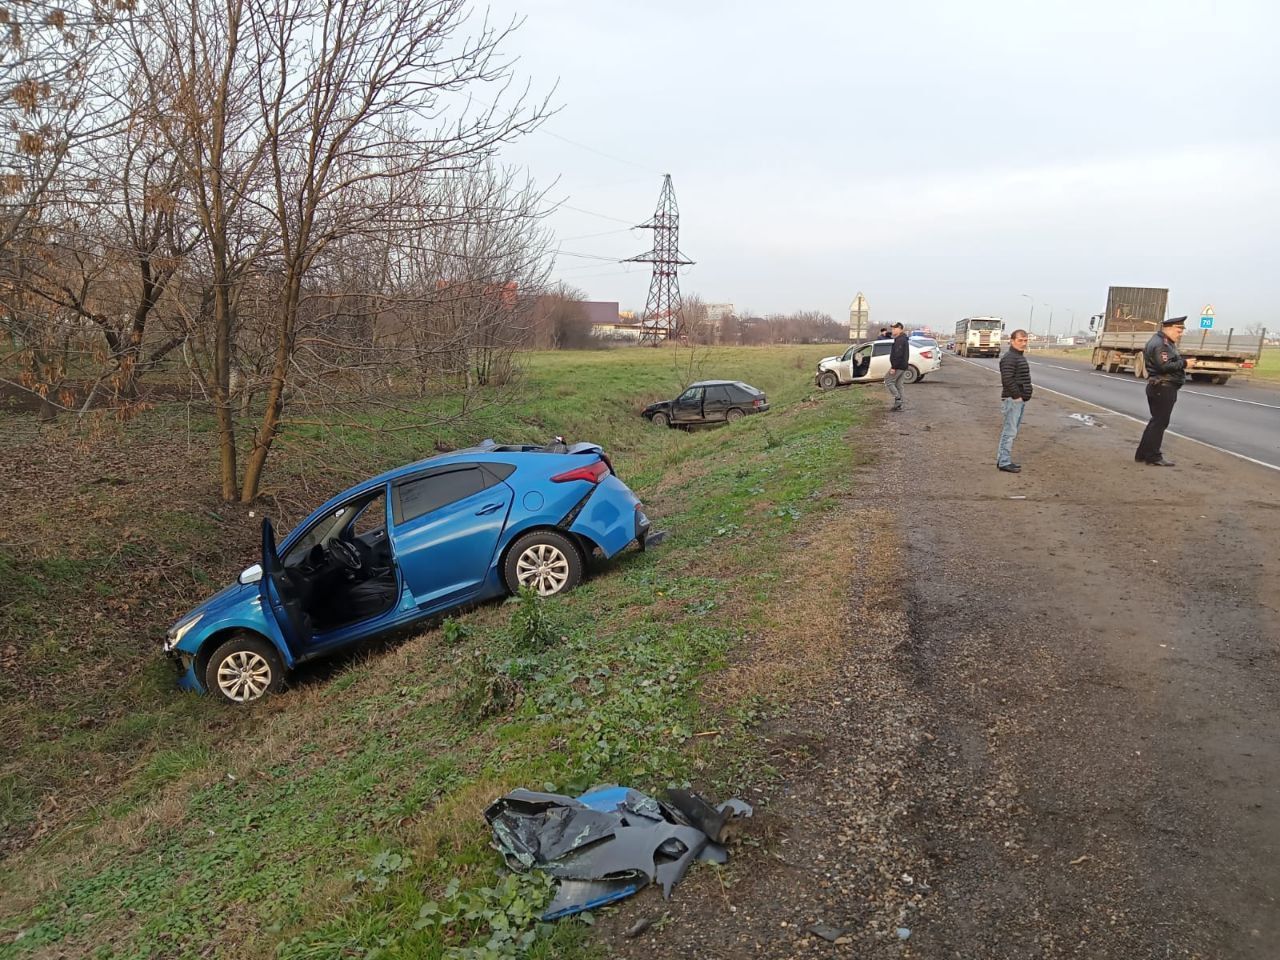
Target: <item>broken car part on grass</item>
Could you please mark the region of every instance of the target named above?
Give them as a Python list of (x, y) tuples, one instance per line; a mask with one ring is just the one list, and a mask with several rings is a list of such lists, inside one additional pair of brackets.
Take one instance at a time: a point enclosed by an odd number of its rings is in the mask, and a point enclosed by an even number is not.
[(495, 801), (484, 813), (494, 832), (494, 844), (510, 869), (521, 872), (539, 868), (559, 880), (557, 894), (542, 916), (545, 921), (589, 910), (628, 897), (653, 882), (660, 885), (666, 898), (697, 858), (721, 864), (728, 860), (724, 844), (736, 834), (742, 820), (751, 815), (752, 807), (737, 799), (713, 806), (691, 791), (670, 790), (661, 801), (626, 787), (610, 786), (596, 788), (578, 797), (518, 789)]

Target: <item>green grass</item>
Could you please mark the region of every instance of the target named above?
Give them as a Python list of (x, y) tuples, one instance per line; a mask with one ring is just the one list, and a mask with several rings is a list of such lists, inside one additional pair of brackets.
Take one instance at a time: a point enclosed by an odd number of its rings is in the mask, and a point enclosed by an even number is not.
[[(578, 791), (598, 782), (619, 782), (649, 790), (694, 781), (722, 793), (744, 789), (769, 775), (747, 732), (763, 696), (755, 689), (711, 715), (703, 687), (742, 652), (790, 587), (780, 581), (779, 544), (820, 524), (848, 488), (862, 393), (855, 390), (810, 397), (813, 365), (829, 348), (710, 350), (701, 369), (677, 368), (672, 349), (542, 354), (529, 357), (524, 404), (493, 408), (455, 439), (542, 440), (553, 434), (605, 443), (620, 473), (672, 537), (661, 549), (614, 559), (576, 592), (550, 602), (489, 604), (392, 648), (353, 660), (249, 711), (230, 711), (210, 699), (178, 695), (150, 645), (144, 655), (103, 645), (71, 646), (55, 624), (77, 619), (74, 569), (43, 579), (24, 566), (21, 576), (54, 584), (25, 616), (65, 644), (63, 673), (102, 670), (118, 681), (64, 690), (40, 708), (1, 713), (16, 753), (0, 783), (0, 818), (29, 837), (0, 871), (0, 957), (22, 957), (46, 950), (103, 958), (204, 956), (283, 957), (588, 956), (593, 950), (583, 923), (537, 924), (548, 887), (538, 878), (504, 880), (479, 813), (485, 803), (516, 785)], [(652, 428), (636, 415), (642, 401), (673, 395), (683, 379), (743, 378), (768, 392), (773, 410), (726, 428), (682, 432)], [(98, 521), (98, 534), (133, 530), (133, 538), (183, 570), (191, 564), (223, 576), (246, 558), (222, 555), (211, 544), (231, 525), (174, 507), (157, 491), (151, 528), (132, 507)], [(85, 775), (97, 780), (81, 811), (45, 834), (29, 836), (59, 789), (73, 790)], [(401, 461), (420, 439), (368, 430), (361, 436), (371, 472)], [(77, 561), (100, 569), (120, 538), (107, 535)], [(178, 610), (143, 607), (140, 622), (159, 633)], [(126, 577), (93, 594), (98, 605), (134, 595)], [(267, 486), (288, 482), (290, 463), (283, 456)], [(207, 589), (184, 571), (189, 596)], [(694, 734), (712, 726), (719, 745)]]
[(1252, 373), (1252, 379), (1265, 382), (1280, 383), (1280, 348), (1268, 347), (1263, 350), (1258, 367)]

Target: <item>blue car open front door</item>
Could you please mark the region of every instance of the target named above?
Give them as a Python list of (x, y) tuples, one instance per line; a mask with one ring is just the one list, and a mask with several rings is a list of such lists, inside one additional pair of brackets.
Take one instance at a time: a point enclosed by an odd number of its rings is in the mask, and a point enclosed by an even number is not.
[(418, 608), (426, 609), (461, 600), (479, 590), (488, 572), (513, 499), (513, 490), (499, 478), (511, 472), (505, 465), (464, 464), (435, 469), (403, 481), (392, 489), (393, 546), (402, 576), (411, 589)]
[(276, 549), (273, 527), (269, 519), (264, 517), (262, 528), (262, 563), (263, 575), (258, 585), (264, 613), (273, 617), (294, 660), (303, 658), (313, 633), (310, 621), (302, 607), (301, 602), (288, 578)]

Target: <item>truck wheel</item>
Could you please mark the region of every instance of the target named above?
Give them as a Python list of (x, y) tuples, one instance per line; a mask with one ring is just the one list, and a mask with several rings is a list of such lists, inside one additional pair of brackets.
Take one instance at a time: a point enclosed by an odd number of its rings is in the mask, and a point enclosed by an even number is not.
[(1214, 377), (1212, 382), (1217, 385), (1225, 385), (1229, 381), (1230, 375), (1218, 375)]
[(1138, 354), (1134, 361), (1134, 377), (1140, 379), (1147, 379), (1147, 373), (1143, 354)]
[(825, 390), (830, 390), (835, 388), (838, 384), (838, 379), (836, 375), (830, 371), (826, 371), (819, 377), (819, 386)]
[(224, 702), (240, 706), (259, 700), (267, 694), (277, 692), (283, 684), (284, 670), (279, 654), (272, 645), (262, 638), (249, 632), (239, 632), (220, 645), (209, 658), (204, 673), (205, 685), (208, 691), (220, 697)]

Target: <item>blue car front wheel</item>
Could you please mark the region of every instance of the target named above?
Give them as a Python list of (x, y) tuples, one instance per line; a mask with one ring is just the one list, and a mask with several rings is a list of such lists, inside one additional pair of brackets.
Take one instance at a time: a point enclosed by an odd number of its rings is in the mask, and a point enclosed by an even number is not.
[(284, 679), (284, 668), (278, 653), (272, 645), (260, 637), (247, 632), (240, 632), (218, 646), (208, 660), (205, 671), (206, 688), (227, 702), (238, 705), (248, 704), (280, 689)]

